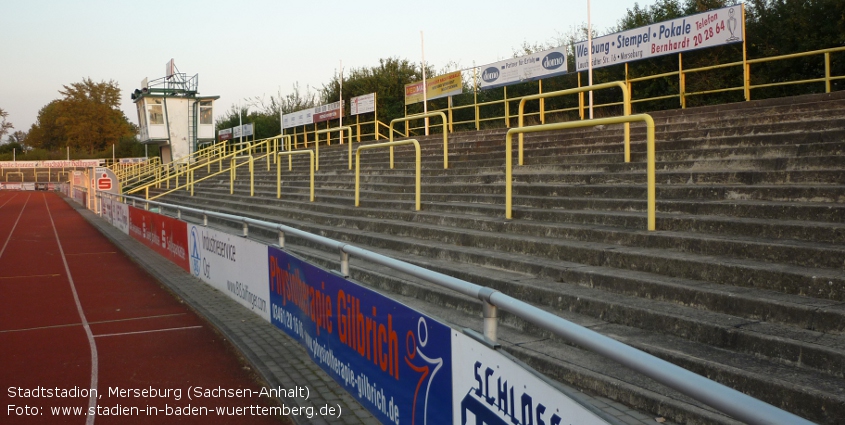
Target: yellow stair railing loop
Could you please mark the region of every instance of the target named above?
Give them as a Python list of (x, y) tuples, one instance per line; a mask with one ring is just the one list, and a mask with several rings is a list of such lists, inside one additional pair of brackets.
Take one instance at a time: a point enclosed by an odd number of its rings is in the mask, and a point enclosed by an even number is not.
[(506, 206), (506, 219), (512, 219), (512, 143), (513, 135), (527, 133), (568, 129), (593, 126), (637, 122), (645, 122), (647, 129), (647, 229), (651, 231), (655, 230), (656, 191), (655, 186), (656, 182), (655, 171), (655, 125), (651, 116), (646, 114), (638, 114), (626, 116), (595, 119), (591, 120), (546, 124), (528, 127), (519, 127), (508, 130), (506, 137), (506, 150), (505, 154), (506, 170), (505, 182), (506, 186), (505, 198)]
[(355, 182), (355, 206), (359, 207), (360, 177), (360, 155), (362, 150), (372, 149), (384, 147), (391, 147), (401, 145), (413, 144), (415, 148), (416, 159), (415, 164), (415, 210), (419, 212), (421, 205), (421, 165), (420, 146), (418, 141), (414, 139), (406, 139), (408, 140), (386, 142), (382, 143), (367, 145), (358, 147), (356, 151)]

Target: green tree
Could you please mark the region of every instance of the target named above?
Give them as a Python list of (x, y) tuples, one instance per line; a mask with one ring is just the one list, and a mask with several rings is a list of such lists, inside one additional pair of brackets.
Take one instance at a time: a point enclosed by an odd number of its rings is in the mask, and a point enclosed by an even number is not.
[(1, 108), (0, 109), (0, 141), (8, 132), (8, 131), (14, 128), (10, 122), (7, 122), (8, 113)]
[(98, 83), (87, 78), (80, 82), (64, 86), (59, 92), (63, 97), (52, 102), (39, 111), (37, 122), (29, 131), (32, 146), (49, 150), (56, 150), (66, 146), (91, 153), (118, 143), (121, 138), (137, 134), (137, 128), (131, 124), (119, 108), (121, 95), (117, 83), (111, 81)]

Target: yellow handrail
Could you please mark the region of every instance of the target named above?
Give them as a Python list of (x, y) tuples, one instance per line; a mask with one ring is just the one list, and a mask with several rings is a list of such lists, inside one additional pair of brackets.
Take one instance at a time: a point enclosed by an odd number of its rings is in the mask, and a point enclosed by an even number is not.
[[(393, 142), (394, 123), (399, 122), (406, 122), (412, 120), (436, 116), (440, 116), (442, 120), (443, 132), (444, 158), (444, 169), (448, 169), (448, 135), (447, 126), (448, 122), (446, 116), (443, 112), (430, 112), (428, 113), (420, 114), (397, 118), (391, 121), (389, 127), (389, 140)], [(393, 148), (391, 145), (390, 150), (390, 168), (394, 169), (393, 152)]]
[[(314, 150), (307, 150), (281, 152), (276, 155), (280, 156), (285, 155), (290, 159), (293, 155), (309, 153), (310, 157), (310, 201), (314, 202), (315, 198), (314, 191), (314, 179), (315, 165)], [(281, 198), (281, 161), (276, 161), (277, 169), (277, 198)]]
[(655, 186), (656, 182), (655, 171), (655, 125), (651, 116), (647, 114), (634, 115), (570, 122), (566, 122), (540, 125), (529, 127), (514, 128), (509, 130), (506, 135), (506, 219), (512, 219), (512, 138), (514, 134), (531, 133), (535, 132), (559, 130), (602, 125), (608, 125), (641, 121), (646, 123), (647, 131), (647, 227), (649, 231), (655, 230), (656, 191)]
[(420, 211), (421, 185), (421, 165), (420, 146), (418, 141), (414, 139), (407, 139), (407, 140), (387, 142), (363, 146), (359, 146), (356, 151), (355, 186), (355, 206), (359, 207), (360, 175), (360, 154), (362, 150), (384, 147), (391, 147), (399, 145), (414, 144), (416, 153), (416, 160), (415, 165), (416, 169), (415, 182), (415, 210)]
[[(139, 192), (144, 189), (146, 199), (154, 199), (172, 192), (178, 189), (185, 188), (189, 190), (193, 193), (193, 184), (195, 183), (193, 179), (193, 171), (207, 164), (195, 164), (187, 166), (184, 170), (180, 171), (176, 174), (166, 176), (162, 179), (145, 185), (136, 187), (126, 192), (128, 194)], [(159, 185), (163, 181), (167, 181), (169, 189), (169, 183), (170, 179), (177, 179), (181, 174), (185, 174), (187, 182), (183, 185), (179, 185), (177, 180), (176, 187), (173, 189), (158, 195), (153, 198), (149, 198), (149, 187)], [(234, 157), (252, 148), (248, 146), (234, 152), (216, 159), (210, 162), (221, 162), (220, 171), (210, 175), (217, 175), (224, 171), (222, 168), (222, 161), (225, 159), (234, 159)], [(266, 140), (257, 145), (269, 143)], [(208, 177), (208, 176), (200, 180), (201, 181)], [(234, 171), (234, 168), (228, 169)]]
[[(315, 140), (316, 160), (316, 164), (315, 169), (319, 171), (319, 135), (336, 131), (340, 131), (340, 138), (342, 144), (342, 136), (343, 130), (347, 130), (348, 138), (349, 152), (348, 156), (349, 162), (349, 169), (352, 170), (352, 128), (349, 126), (342, 126), (338, 127), (319, 130), (315, 132)], [(327, 145), (329, 144), (329, 140), (327, 138)]]
[[(621, 88), (623, 95), (623, 116), (629, 116), (631, 112), (631, 104), (630, 93), (626, 84), (620, 81), (612, 82), (550, 92), (527, 96), (521, 98), (518, 109), (518, 127), (521, 128), (524, 124), (524, 106), (527, 101), (580, 93), (616, 87)], [(625, 162), (630, 162), (630, 124), (626, 121), (624, 129), (624, 150)], [(518, 164), (523, 166), (523, 133), (519, 133), (519, 143)]]

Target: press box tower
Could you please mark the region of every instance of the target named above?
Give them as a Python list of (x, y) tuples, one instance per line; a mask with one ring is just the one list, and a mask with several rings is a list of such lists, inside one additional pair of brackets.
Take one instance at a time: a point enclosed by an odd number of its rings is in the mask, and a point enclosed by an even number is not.
[(130, 95), (137, 107), (140, 131), (140, 143), (156, 145), (160, 148), (162, 164), (186, 157), (197, 150), (197, 146), (215, 141), (215, 131), (213, 119), (213, 104), (220, 96), (200, 96), (198, 92), (198, 73), (190, 78), (184, 73), (179, 73), (172, 58), (166, 65), (166, 76), (152, 81), (143, 80), (141, 89), (137, 89)]

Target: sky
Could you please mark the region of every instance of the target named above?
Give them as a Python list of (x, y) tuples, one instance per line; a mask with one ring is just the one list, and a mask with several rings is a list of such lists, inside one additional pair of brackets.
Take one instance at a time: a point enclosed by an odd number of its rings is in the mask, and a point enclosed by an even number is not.
[[(165, 76), (165, 64), (172, 58), (180, 72), (198, 76), (200, 95), (221, 97), (215, 104), (215, 118), (221, 117), (233, 105), (253, 99), (291, 93), (294, 84), (317, 91), (330, 81), (342, 64), (345, 70), (377, 66), (380, 58), (396, 57), (420, 63), (424, 49), (425, 61), (438, 71), (452, 62), (465, 69), (509, 58), (524, 44), (551, 44), (587, 21), (587, 0), (577, 1), (440, 1), (407, 2), (379, 0), (335, 1), (242, 0), (238, 1), (196, 0), (5, 0), (0, 8), (5, 21), (0, 26), (0, 106), (8, 115), (7, 119), (17, 130), (28, 131), (42, 107), (61, 96), (58, 92), (64, 86), (89, 78), (96, 82), (115, 81), (122, 93), (121, 108), (131, 122), (138, 124), (137, 113), (129, 94), (146, 78), (153, 80)], [(593, 30), (602, 36), (610, 31), (634, 4), (634, 0), (591, 0)]]

